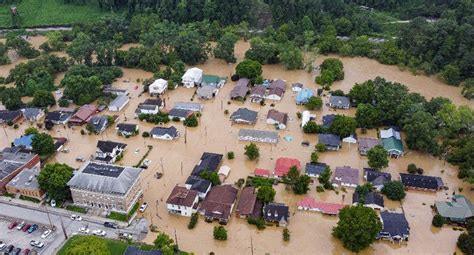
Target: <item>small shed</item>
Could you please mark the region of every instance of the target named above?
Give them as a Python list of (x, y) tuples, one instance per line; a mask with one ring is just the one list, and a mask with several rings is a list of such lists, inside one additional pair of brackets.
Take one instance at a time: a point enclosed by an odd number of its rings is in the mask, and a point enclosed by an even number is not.
[(222, 183), (223, 183), (226, 178), (227, 178), (230, 173), (231, 168), (228, 166), (225, 165), (221, 166), (218, 172), (219, 179), (220, 179)]

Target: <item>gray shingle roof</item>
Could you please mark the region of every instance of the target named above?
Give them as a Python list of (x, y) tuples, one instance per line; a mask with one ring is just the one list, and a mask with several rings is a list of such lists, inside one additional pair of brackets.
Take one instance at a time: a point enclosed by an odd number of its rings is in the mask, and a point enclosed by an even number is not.
[(236, 121), (242, 120), (251, 123), (255, 123), (257, 119), (258, 112), (250, 110), (246, 108), (239, 108), (238, 110), (233, 113), (232, 114), (230, 117), (231, 120)]
[(124, 95), (118, 95), (109, 105), (109, 107), (115, 107), (119, 108), (121, 107), (128, 102), (129, 98), (128, 96)]
[(335, 107), (339, 108), (343, 108), (351, 106), (350, 105), (350, 100), (348, 97), (342, 96), (331, 96), (329, 100), (330, 104)]
[(331, 146), (336, 147), (341, 145), (341, 141), (339, 136), (332, 134), (319, 134), (319, 138), (318, 143), (320, 144), (324, 144), (327, 146)]
[(162, 127), (154, 127), (150, 132), (151, 135), (154, 136), (162, 136), (167, 134), (171, 136), (171, 137), (175, 137), (178, 136), (178, 133), (177, 129), (173, 126), (169, 127), (166, 127), (168, 128)]
[(452, 201), (447, 202), (441, 201), (435, 201), (435, 205), (437, 210), (440, 215), (446, 218), (457, 219), (466, 219), (474, 216), (474, 205), (465, 197), (461, 195), (455, 195)]

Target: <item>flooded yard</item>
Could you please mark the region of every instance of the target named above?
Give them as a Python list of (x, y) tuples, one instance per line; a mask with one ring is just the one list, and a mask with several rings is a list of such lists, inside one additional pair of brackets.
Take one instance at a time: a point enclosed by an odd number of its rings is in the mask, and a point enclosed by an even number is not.
[[(234, 216), (226, 227), (229, 238), (224, 242), (214, 240), (212, 234), (215, 223), (209, 224), (201, 218), (195, 229), (187, 230), (188, 218), (167, 214), (165, 202), (175, 184), (183, 184), (204, 151), (225, 154), (230, 151), (235, 152), (235, 159), (229, 160), (225, 157), (222, 164), (232, 168), (226, 183), (232, 183), (249, 175), (256, 167), (273, 170), (278, 157), (298, 158), (303, 166), (308, 162), (318, 136), (303, 134), (296, 112), (305, 109), (295, 105), (295, 95), (290, 88), (291, 83), (300, 82), (306, 86), (315, 89), (314, 76), (304, 70), (288, 71), (281, 65), (267, 65), (263, 67), (264, 78), (283, 79), (287, 81), (287, 90), (282, 101), (276, 102), (274, 107), (269, 106), (272, 102), (267, 100), (265, 107), (248, 101), (241, 103), (233, 101), (228, 105), (229, 93), (235, 84), (229, 80), (214, 100), (202, 101), (204, 107), (199, 127), (186, 129), (181, 123), (170, 122), (166, 126), (174, 125), (181, 132), (181, 137), (175, 141), (154, 140), (140, 135), (129, 138), (119, 137), (112, 126), (102, 135), (80, 135), (81, 127), (68, 128), (57, 126), (49, 132), (53, 137), (62, 136), (69, 139), (69, 153), (58, 153), (53, 161), (69, 164), (75, 168), (81, 167), (74, 159), (79, 156), (87, 158), (94, 154), (97, 141), (108, 139), (129, 144), (120, 164), (135, 165), (145, 153), (148, 145), (154, 146), (148, 157), (152, 161), (150, 167), (142, 174), (142, 186), (145, 192), (144, 199), (150, 206), (142, 216), (146, 218), (160, 230), (172, 236), (176, 235), (181, 249), (199, 254), (207, 254), (212, 251), (218, 254), (350, 254), (340, 243), (331, 236), (332, 227), (337, 223), (337, 217), (324, 216), (318, 213), (296, 211), (296, 203), (303, 198), (285, 190), (283, 185), (277, 186), (276, 202), (283, 202), (290, 206), (291, 215), (289, 227), (291, 234), (291, 242), (282, 242), (282, 229), (270, 226), (261, 231)], [(406, 172), (407, 164), (414, 163), (425, 170), (425, 174), (441, 176), (450, 190), (434, 193), (409, 191), (403, 204), (386, 200), (386, 207), (391, 210), (402, 211), (402, 205), (411, 228), (410, 239), (405, 245), (393, 245), (386, 241), (376, 242), (360, 254), (452, 254), (455, 250), (457, 238), (460, 232), (447, 227), (434, 231), (431, 226), (432, 213), (430, 206), (437, 200), (445, 200), (462, 186), (462, 194), (474, 201), (474, 192), (457, 179), (457, 170), (454, 166), (426, 154), (410, 151), (401, 159), (391, 159), (387, 170), (395, 180), (398, 172)], [(403, 72), (394, 66), (386, 66), (365, 58), (341, 58), (344, 64), (345, 79), (334, 84), (333, 88), (348, 92), (352, 84), (379, 76), (406, 84), (411, 91), (418, 92), (427, 97), (440, 96), (448, 97), (457, 104), (474, 105), (460, 95), (460, 88), (448, 86), (431, 77), (413, 75), (407, 71)], [(258, 111), (258, 120), (253, 129), (274, 131), (274, 127), (265, 123), (267, 111), (272, 108), (289, 114), (289, 122), (286, 129), (279, 131), (279, 141), (278, 145), (258, 144), (261, 153), (258, 161), (248, 161), (244, 154), (244, 146), (248, 143), (238, 141), (237, 134), (240, 128), (250, 128), (245, 125), (232, 125), (229, 119), (230, 114), (241, 106)], [(139, 123), (140, 132), (151, 130), (155, 125), (133, 119), (135, 107), (147, 98), (148, 94), (141, 95), (141, 83), (137, 79), (143, 80), (152, 77), (152, 73), (134, 69), (123, 69), (125, 75), (113, 84), (117, 87), (129, 89), (131, 98), (130, 103), (120, 114), (118, 122)], [(359, 156), (356, 145), (343, 144), (341, 151), (321, 153), (319, 162), (327, 163), (332, 168), (347, 165), (360, 169), (359, 183), (363, 183), (362, 168), (367, 166), (367, 158)], [(316, 184), (312, 184), (308, 195), (322, 201), (351, 204), (353, 189), (347, 189), (347, 193), (330, 191), (316, 193)], [(206, 64), (198, 65), (205, 73), (230, 77), (234, 72), (235, 64), (227, 64), (221, 60), (211, 58)], [(190, 101), (196, 89), (179, 88), (165, 93), (166, 108), (170, 109), (176, 101)], [(24, 121), (17, 130), (6, 126), (1, 132), (0, 147), (6, 147), (30, 125)], [(236, 46), (236, 57), (241, 60), (249, 44), (240, 40)], [(322, 111), (313, 111), (320, 123), (322, 115), (335, 112), (325, 106)], [(5, 75), (14, 64), (0, 67), (0, 75)], [(337, 113), (353, 116), (356, 111), (352, 110), (337, 110)], [(376, 130), (370, 130), (367, 134), (360, 134), (361, 137), (376, 137)], [(156, 234), (150, 232), (145, 241), (150, 243), (156, 238)], [(157, 172), (165, 174), (158, 180), (152, 176)], [(301, 141), (310, 141), (310, 147), (302, 147)], [(285, 141), (284, 136), (291, 136), (293, 141)], [(315, 62), (320, 63), (325, 57), (320, 57)], [(225, 110), (229, 110), (229, 115), (224, 115)], [(194, 101), (202, 102), (195, 97)]]

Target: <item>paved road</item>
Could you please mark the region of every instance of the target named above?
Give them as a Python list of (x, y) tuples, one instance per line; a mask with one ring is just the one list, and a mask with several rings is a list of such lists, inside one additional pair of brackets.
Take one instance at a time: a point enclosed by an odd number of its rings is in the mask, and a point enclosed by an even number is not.
[[(49, 211), (49, 221), (45, 206), (41, 206), (37, 209), (31, 209), (26, 206), (14, 205), (0, 201), (0, 215), (8, 218), (28, 221), (50, 226), (50, 219), (52, 225), (56, 226), (56, 231), (52, 234), (54, 238), (47, 238), (50, 240), (46, 247), (41, 250), (40, 254), (55, 254), (56, 251), (59, 250), (62, 244), (66, 239), (61, 227), (61, 218), (68, 238), (72, 235), (77, 234), (80, 228), (86, 226), (92, 231), (98, 229), (106, 231), (108, 238), (118, 238), (119, 231), (130, 233), (135, 237), (143, 236), (138, 231), (130, 228), (122, 229), (113, 229), (104, 227), (102, 222), (98, 222), (94, 220), (86, 219), (82, 221), (70, 220), (70, 214), (62, 213), (54, 211)], [(0, 239), (5, 232), (0, 230)]]

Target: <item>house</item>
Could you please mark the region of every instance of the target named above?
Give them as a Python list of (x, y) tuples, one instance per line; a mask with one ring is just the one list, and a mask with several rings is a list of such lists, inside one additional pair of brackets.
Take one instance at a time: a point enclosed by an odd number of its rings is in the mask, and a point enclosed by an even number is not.
[(197, 208), (199, 200), (198, 192), (194, 190), (190, 190), (184, 187), (176, 185), (167, 199), (166, 202), (168, 213), (177, 215), (181, 216), (190, 217), (193, 213), (197, 212)]
[(167, 140), (172, 140), (178, 138), (180, 134), (178, 130), (173, 126), (169, 127), (154, 127), (150, 132), (151, 137), (156, 139)]
[(274, 143), (274, 144), (278, 143), (278, 133), (273, 131), (254, 130), (248, 129), (241, 129), (239, 130), (238, 139), (241, 141), (262, 142), (260, 143)]
[(128, 246), (123, 255), (163, 255), (163, 253), (159, 250), (155, 249), (149, 250), (141, 250), (140, 247), (134, 246)]
[(260, 85), (253, 87), (250, 92), (250, 96), (251, 102), (258, 103), (265, 99), (266, 93), (266, 87), (263, 85)]
[(197, 89), (196, 93), (198, 97), (199, 98), (203, 100), (207, 100), (211, 99), (217, 95), (219, 91), (217, 88), (210, 86), (202, 86)]
[(175, 102), (173, 109), (177, 109), (186, 110), (194, 112), (202, 112), (203, 110), (203, 105), (199, 103), (189, 102), (177, 102), (176, 104)]
[(34, 122), (38, 121), (45, 116), (45, 111), (39, 108), (24, 108), (26, 109), (22, 109), (22, 111), (24, 118), (30, 122)]
[(279, 225), (277, 226), (285, 227), (288, 225), (290, 216), (289, 209), (289, 207), (282, 203), (270, 203), (266, 205), (265, 204), (263, 211), (263, 216), (266, 222), (271, 223), (276, 223)]
[(286, 113), (280, 112), (274, 109), (270, 109), (267, 114), (267, 118), (266, 123), (271, 125), (275, 125), (277, 128), (278, 129), (285, 129), (287, 124), (288, 118), (288, 114)]
[(377, 239), (391, 240), (391, 242), (397, 241), (398, 242), (408, 241), (410, 229), (408, 222), (404, 214), (402, 213), (395, 213), (386, 211), (382, 211), (380, 214), (380, 219), (383, 227), (380, 233), (378, 234)]
[(117, 96), (108, 106), (109, 111), (119, 112), (120, 111), (129, 103), (129, 97), (125, 95), (119, 95), (121, 96)]
[(331, 95), (329, 99), (329, 105), (331, 108), (342, 109), (349, 109), (350, 107), (350, 100), (348, 97), (342, 96), (333, 96)]
[(230, 93), (230, 98), (234, 100), (244, 100), (249, 92), (249, 90), (248, 85), (250, 81), (249, 80), (245, 78), (242, 78), (238, 80), (237, 83)]
[(142, 103), (140, 103), (135, 111), (135, 115), (137, 116), (140, 114), (158, 114), (160, 110), (161, 109), (162, 109), (164, 105), (163, 101), (159, 98), (155, 98), (157, 99), (147, 99)]
[(349, 136), (342, 139), (342, 143), (343, 142), (354, 144), (357, 143), (357, 135), (358, 134), (354, 133), (350, 135)]
[(282, 98), (284, 94), (285, 90), (278, 87), (273, 87), (275, 88), (270, 88), (267, 92), (265, 99), (277, 101), (280, 101)]
[(201, 157), (199, 162), (198, 163), (193, 169), (191, 175), (199, 177), (202, 172), (206, 171), (215, 172), (222, 161), (223, 155), (221, 154), (214, 153), (204, 152)]
[(366, 156), (369, 150), (378, 145), (382, 145), (382, 144), (381, 140), (373, 138), (360, 138), (358, 142), (358, 150), (360, 155)]
[(140, 175), (143, 170), (139, 168), (128, 167), (96, 162), (86, 162), (73, 176), (67, 184), (70, 188), (74, 205), (84, 207), (107, 211), (107, 212), (114, 211), (120, 213), (128, 214), (138, 201), (143, 192), (140, 185)]
[(296, 159), (283, 157), (281, 157), (277, 159), (274, 171), (274, 176), (277, 177), (281, 178), (282, 177), (288, 173), (291, 167), (295, 167), (299, 170), (301, 167), (300, 161)]
[(271, 81), (268, 87), (270, 90), (273, 89), (278, 89), (283, 90), (283, 93), (286, 89), (286, 81), (280, 79), (276, 79), (276, 80)]
[(199, 199), (202, 200), (206, 197), (211, 188), (212, 184), (210, 181), (201, 178), (196, 176), (190, 175), (187, 179), (185, 183), (185, 187), (190, 190), (193, 190), (198, 192)]
[(242, 124), (246, 124), (253, 125), (256, 123), (257, 119), (258, 112), (250, 110), (246, 108), (240, 108), (231, 114), (230, 118), (233, 123)]
[(0, 110), (0, 124), (3, 123), (15, 123), (19, 121), (23, 115), (21, 110), (7, 111), (9, 110)]
[(310, 177), (317, 178), (327, 169), (328, 165), (324, 163), (307, 163), (305, 169), (305, 174)]
[(109, 140), (105, 141), (99, 140), (96, 145), (95, 160), (100, 161), (107, 163), (115, 163), (118, 157), (121, 157), (127, 146), (127, 144), (111, 141)]
[(64, 125), (68, 122), (71, 117), (73, 113), (69, 111), (58, 110), (60, 111), (55, 111), (49, 112), (46, 114), (45, 123), (52, 123), (56, 125)]
[(314, 96), (314, 92), (310, 89), (308, 88), (304, 88), (298, 92), (296, 98), (296, 104), (298, 105), (302, 105), (306, 104), (309, 100), (310, 98)]
[(376, 190), (381, 191), (383, 187), (387, 182), (391, 181), (391, 174), (389, 173), (381, 172), (373, 169), (365, 168), (364, 169), (364, 178), (366, 181), (371, 183)]
[(138, 125), (137, 124), (120, 123), (116, 125), (117, 132), (118, 134), (127, 137), (132, 136), (139, 133)]
[(228, 166), (225, 165), (220, 167), (218, 172), (217, 173), (219, 178), (222, 184), (223, 182), (224, 184), (225, 179), (229, 176), (231, 168)]
[(39, 168), (26, 168), (16, 175), (5, 187), (7, 192), (11, 194), (17, 194), (28, 197), (35, 198), (41, 201), (44, 196), (44, 191), (40, 190), (37, 178), (40, 172)]
[(29, 134), (31, 135), (24, 135), (19, 138), (15, 138), (13, 142), (13, 145), (16, 146), (20, 147), (20, 146), (28, 150), (32, 150), (32, 141), (34, 136), (36, 135), (32, 134)]
[(182, 83), (185, 88), (192, 88), (201, 84), (203, 76), (203, 72), (201, 69), (194, 67), (187, 70), (182, 77)]
[(168, 81), (165, 80), (160, 78), (160, 79), (155, 80), (152, 84), (149, 85), (148, 89), (150, 96), (160, 95), (164, 93), (167, 90), (168, 86)]
[(310, 111), (305, 110), (305, 111), (302, 112), (302, 116), (301, 127), (304, 127), (311, 119), (311, 115)]
[(332, 181), (332, 185), (336, 187), (344, 186), (347, 187), (357, 187), (359, 183), (359, 171), (358, 169), (354, 169), (348, 166), (343, 166), (345, 167), (336, 167)]
[(401, 136), (400, 131), (396, 130), (398, 129), (393, 127), (385, 130), (381, 130), (380, 133), (380, 138), (383, 139), (389, 138), (393, 137), (399, 140), (401, 140)]
[(201, 84), (199, 85), (203, 86), (201, 87), (208, 86), (218, 89), (222, 88), (225, 84), (226, 82), (226, 78), (222, 78), (218, 76), (214, 75), (203, 75)]
[(78, 111), (74, 114), (72, 116), (69, 120), (68, 123), (71, 125), (82, 125), (88, 122), (94, 114), (98, 112), (97, 106), (89, 104), (85, 105), (81, 106)]
[(402, 141), (393, 137), (389, 137), (391, 138), (384, 138), (382, 139), (382, 143), (384, 148), (388, 153), (390, 157), (398, 158), (404, 155), (404, 150)]
[(257, 177), (262, 177), (269, 178), (270, 176), (270, 171), (266, 169), (256, 168), (254, 171), (254, 176)]
[(175, 119), (179, 119), (179, 121), (183, 121), (187, 118), (193, 114), (193, 111), (183, 109), (173, 108), (168, 112), (168, 115), (171, 120)]
[(69, 140), (63, 137), (53, 137), (54, 143), (54, 148), (56, 152), (57, 152), (61, 151), (63, 147), (68, 141)]
[(295, 92), (300, 92), (303, 88), (303, 84), (299, 83), (293, 83), (292, 86), (292, 91)]
[(336, 115), (334, 114), (327, 114), (329, 115), (324, 115), (322, 118), (322, 122), (323, 124), (322, 123), (323, 128), (330, 128), (336, 117)]
[(335, 151), (340, 149), (341, 147), (341, 141), (339, 136), (332, 134), (319, 134), (318, 144), (323, 144), (325, 145), (327, 150), (331, 150)]
[(321, 212), (322, 214), (329, 215), (337, 215), (341, 209), (342, 209), (346, 206), (345, 205), (332, 203), (318, 202), (313, 198), (309, 197), (305, 197), (304, 199), (298, 202), (297, 203), (297, 208), (298, 210), (309, 211)]
[(40, 159), (38, 155), (30, 153), (21, 152), (20, 148), (6, 148), (0, 152), (0, 193), (6, 192), (6, 185), (22, 171), (22, 170), (35, 168), (39, 169), (40, 165)]
[(441, 178), (442, 177), (432, 176), (418, 175), (412, 174), (400, 173), (400, 177), (401, 181), (406, 188), (419, 190), (436, 192), (444, 187), (444, 184)]
[(205, 217), (208, 222), (215, 220), (218, 220), (220, 224), (227, 224), (230, 218), (235, 202), (237, 198), (238, 189), (228, 184), (224, 184), (226, 185), (221, 185), (212, 187), (210, 191), (202, 203), (199, 210), (201, 214)]
[(457, 223), (465, 224), (469, 220), (474, 218), (474, 206), (469, 199), (462, 195), (453, 195), (452, 200), (448, 202), (442, 201), (435, 201), (435, 207), (438, 213), (443, 217), (450, 222)]
[(104, 85), (103, 92), (105, 94), (110, 94), (118, 96), (123, 95), (124, 95), (128, 96), (129, 94), (128, 90), (124, 89), (113, 88), (111, 84), (107, 84), (109, 85)]
[(257, 194), (255, 188), (250, 186), (251, 187), (244, 187), (242, 190), (237, 206), (236, 213), (236, 217), (243, 218), (253, 217), (254, 218), (260, 218), (262, 214), (262, 210), (263, 206), (261, 202), (257, 199)]
[(377, 210), (384, 210), (384, 201), (383, 196), (378, 193), (374, 192), (369, 192), (365, 195), (364, 199), (361, 199), (358, 192), (354, 192), (352, 198), (353, 205), (356, 205), (362, 202), (363, 206), (371, 208)]
[(100, 116), (95, 116), (91, 117), (88, 123), (89, 131), (99, 134), (103, 132), (107, 128), (110, 123), (109, 122), (109, 116), (102, 115)]

